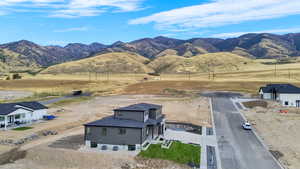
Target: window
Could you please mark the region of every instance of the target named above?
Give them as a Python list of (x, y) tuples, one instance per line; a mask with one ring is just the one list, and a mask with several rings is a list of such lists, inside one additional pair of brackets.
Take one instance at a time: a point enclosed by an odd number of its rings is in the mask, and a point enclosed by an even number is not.
[(91, 148), (97, 148), (97, 143), (95, 142), (91, 142)]
[(18, 113), (16, 116), (15, 114), (15, 119), (20, 119), (21, 117), (20, 113), (19, 115)]
[(126, 133), (126, 129), (124, 128), (120, 128), (119, 131), (119, 135), (125, 135)]
[(21, 118), (25, 118), (26, 116), (26, 114), (21, 114)]
[(118, 117), (120, 117), (124, 115), (120, 112), (115, 112), (115, 116)]
[(102, 128), (102, 134), (101, 132), (102, 136), (106, 136), (107, 134), (107, 128)]
[(285, 101), (285, 105), (289, 105), (289, 102), (287, 101)]
[(91, 130), (90, 127), (87, 127), (86, 130), (87, 134), (90, 134)]
[(128, 145), (128, 151), (135, 151), (136, 149), (136, 145)]
[(1, 116), (0, 119), (0, 121), (4, 121), (5, 119), (5, 117)]

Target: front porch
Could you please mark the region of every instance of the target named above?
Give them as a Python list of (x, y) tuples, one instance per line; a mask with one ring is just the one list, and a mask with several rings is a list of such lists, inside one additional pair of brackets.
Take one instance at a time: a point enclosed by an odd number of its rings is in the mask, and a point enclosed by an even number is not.
[(161, 138), (163, 138), (165, 133), (165, 123), (159, 123), (161, 124), (153, 125), (148, 125), (146, 131), (147, 129), (146, 133), (147, 131), (147, 140), (155, 140), (160, 137)]
[(32, 120), (28, 120), (25, 113), (20, 113), (22, 114), (16, 114), (10, 115), (0, 116), (0, 130), (5, 130), (12, 129), (20, 127), (25, 127), (30, 125), (34, 122), (36, 121)]

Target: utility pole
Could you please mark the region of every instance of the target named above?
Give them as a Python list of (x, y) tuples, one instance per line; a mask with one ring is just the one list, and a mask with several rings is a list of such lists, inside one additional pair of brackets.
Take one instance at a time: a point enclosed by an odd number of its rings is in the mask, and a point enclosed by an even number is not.
[(106, 80), (109, 81), (109, 62), (107, 62), (106, 65)]
[(277, 75), (277, 60), (275, 64), (274, 76), (276, 79)]
[(290, 69), (288, 69), (288, 77), (290, 81), (291, 78)]
[(91, 71), (90, 70), (88, 71), (89, 75), (89, 81), (91, 81)]

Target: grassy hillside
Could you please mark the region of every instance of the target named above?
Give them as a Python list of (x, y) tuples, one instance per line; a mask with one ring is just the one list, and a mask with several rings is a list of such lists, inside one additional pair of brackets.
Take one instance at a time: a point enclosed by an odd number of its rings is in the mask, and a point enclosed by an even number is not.
[(259, 63), (255, 62), (252, 60), (232, 53), (224, 52), (220, 52), (218, 53), (211, 53), (199, 55), (195, 56), (191, 58), (185, 58), (180, 56), (172, 55), (163, 56), (156, 59), (148, 65), (157, 72), (170, 73), (170, 72), (174, 73), (187, 72), (198, 72), (221, 71), (237, 71), (244, 70), (250, 67), (262, 65)]
[(48, 68), (41, 72), (42, 73), (56, 74), (63, 73), (72, 74), (70, 73), (89, 72), (97, 72), (101, 73), (106, 72), (111, 72), (115, 73), (119, 72), (126, 73), (145, 73), (154, 71), (146, 66), (146, 65), (149, 61), (150, 60), (146, 58), (137, 54), (129, 53), (119, 53), (115, 52), (117, 53), (110, 53), (104, 54), (89, 58), (76, 61), (69, 62), (57, 65), (52, 66)]
[(8, 66), (5, 64), (1, 62), (0, 63), (0, 72), (2, 73), (6, 73), (8, 70)]
[[(3, 65), (7, 65), (5, 66), (5, 71), (19, 71), (34, 70), (38, 68), (39, 66), (34, 61), (30, 60), (26, 57), (22, 55), (6, 49), (0, 49), (0, 63)], [(2, 67), (3, 69), (3, 66), (1, 66)], [(0, 69), (1, 71), (1, 67)]]

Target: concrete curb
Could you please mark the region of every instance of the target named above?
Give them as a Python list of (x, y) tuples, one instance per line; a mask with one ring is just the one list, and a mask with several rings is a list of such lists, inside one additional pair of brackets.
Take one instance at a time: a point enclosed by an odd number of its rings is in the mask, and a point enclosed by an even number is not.
[[(269, 150), (270, 150), (268, 146), (264, 143), (263, 139), (258, 135), (256, 129), (252, 128), (252, 131), (256, 137), (257, 137), (259, 141), (268, 152), (276, 163), (283, 169), (286, 169), (273, 155)], [(233, 99), (232, 98), (230, 99), (233, 103), (233, 104), (237, 110), (237, 112), (241, 114), (241, 115), (245, 122), (246, 120), (247, 122), (247, 119), (243, 113), (241, 113), (234, 103)]]
[[(202, 140), (203, 141), (202, 139), (201, 142), (201, 158), (200, 169), (207, 169), (207, 155), (206, 155), (207, 153), (206, 148), (206, 144), (203, 144)], [(202, 136), (206, 136), (206, 127), (203, 127), (202, 130)]]
[(218, 169), (222, 169), (221, 159), (220, 158), (220, 154), (218, 146), (218, 142), (216, 132), (214, 120), (213, 110), (212, 103), (212, 98), (209, 99), (209, 100), (211, 115), (211, 120), (212, 124), (213, 134), (216, 138), (216, 145), (215, 149), (216, 153), (217, 167)]

